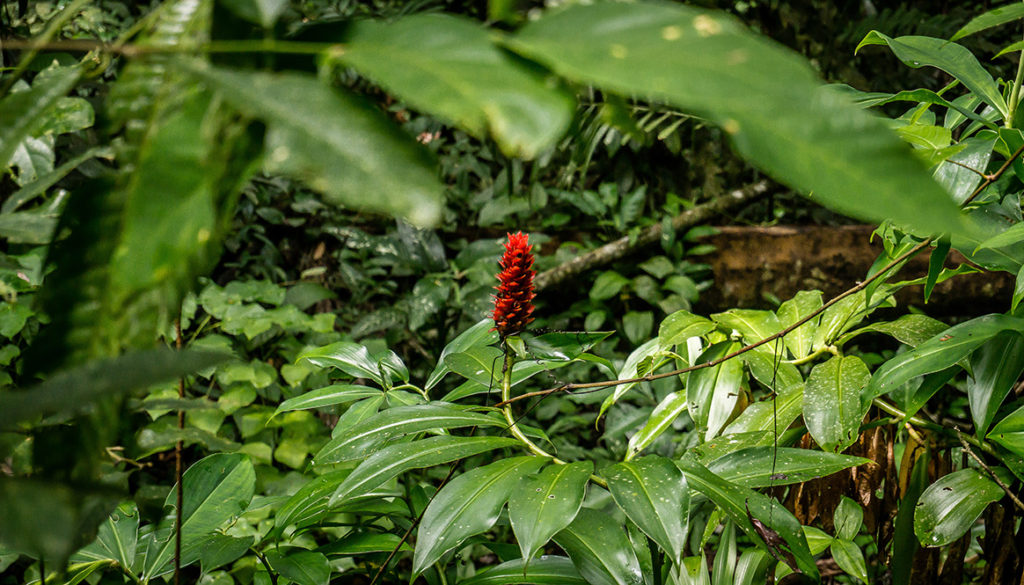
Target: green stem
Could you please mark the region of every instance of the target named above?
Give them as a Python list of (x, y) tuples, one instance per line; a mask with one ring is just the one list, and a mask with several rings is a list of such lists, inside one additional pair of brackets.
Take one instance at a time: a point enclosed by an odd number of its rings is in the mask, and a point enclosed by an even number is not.
[(837, 356), (840, 355), (839, 350), (833, 345), (827, 345), (816, 350), (807, 356), (806, 357), (792, 360), (783, 360), (782, 363), (794, 365), (801, 365), (810, 362), (825, 353), (830, 353)]
[(1015, 112), (1019, 103), (1021, 86), (1024, 79), (1024, 52), (1020, 52), (1018, 58), (1018, 67), (1015, 79), (1011, 91), (1008, 106), (1008, 114), (1005, 122), (1007, 127), (1014, 127)]
[(921, 418), (916, 416), (909, 416), (894, 405), (891, 404), (879, 398), (875, 398), (872, 403), (882, 410), (916, 427), (922, 428), (941, 433), (948, 436), (964, 440), (989, 454), (1001, 459), (991, 446), (973, 436), (959, 433), (955, 430)]

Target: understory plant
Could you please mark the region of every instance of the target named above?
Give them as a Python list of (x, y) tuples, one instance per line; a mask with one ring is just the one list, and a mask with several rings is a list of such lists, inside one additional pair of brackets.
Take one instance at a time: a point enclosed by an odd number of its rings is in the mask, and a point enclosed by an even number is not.
[[(1019, 582), (1024, 437), (1024, 233), (1020, 201), (1024, 172), (1019, 93), (1024, 75), (997, 82), (957, 38), (1024, 18), (1024, 4), (982, 13), (950, 40), (869, 33), (860, 46), (884, 45), (909, 67), (935, 67), (953, 77), (946, 87), (874, 94), (821, 83), (807, 62), (721, 13), (657, 2), (569, 4), (520, 18), (503, 2), (490, 3), (490, 29), (466, 17), (432, 12), (328, 24), (326, 39), (287, 34), (285, 2), (169, 0), (107, 44), (56, 36), (85, 1), (70, 2), (1, 78), (0, 158), (12, 191), (0, 209), (3, 360), (8, 367), (0, 397), (0, 571), (43, 582), (341, 583), (357, 582), (633, 584)], [(279, 285), (266, 279), (210, 280), (246, 183), (259, 171), (303, 182), (330, 204), (394, 216), (428, 229), (452, 212), (430, 150), (393, 121), (392, 99), (492, 145), (510, 160), (546, 157), (570, 129), (579, 98), (606, 95), (608, 124), (630, 125), (619, 107), (629, 99), (675, 109), (719, 127), (752, 165), (831, 209), (878, 223), (884, 252), (863, 280), (834, 298), (803, 290), (771, 310), (733, 309), (705, 316), (672, 305), (664, 318), (623, 319), (633, 349), (621, 360), (600, 350), (611, 331), (530, 331), (539, 313), (530, 233), (507, 234), (490, 315), (413, 354), (335, 326), (334, 292), (309, 278)], [(1007, 310), (950, 325), (894, 304), (897, 290), (921, 285), (925, 302), (938, 282), (976, 271), (1009, 272), (1016, 282)], [(669, 214), (633, 237), (665, 242), (685, 225)], [(905, 276), (900, 268), (924, 250), (932, 253), (927, 274)], [(909, 103), (911, 109), (888, 119), (863, 108)], [(483, 239), (466, 247), (498, 255), (501, 243)], [(56, 146), (66, 141), (80, 149), (58, 165)], [(109, 91), (90, 93), (90, 79), (110, 77)], [(725, 196), (744, 202), (757, 187)]]

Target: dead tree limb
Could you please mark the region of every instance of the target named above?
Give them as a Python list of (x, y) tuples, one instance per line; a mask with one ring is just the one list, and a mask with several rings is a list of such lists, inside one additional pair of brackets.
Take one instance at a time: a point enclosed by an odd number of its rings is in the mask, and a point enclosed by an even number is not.
[[(658, 223), (642, 231), (639, 236), (632, 240), (627, 236), (611, 242), (537, 275), (534, 288), (539, 291), (551, 287), (596, 267), (608, 264), (622, 258), (643, 247), (658, 241), (662, 235), (662, 224)], [(699, 205), (672, 218), (672, 228), (677, 231), (706, 222), (715, 215), (756, 200), (768, 194), (771, 183), (766, 179), (733, 191), (707, 203)]]

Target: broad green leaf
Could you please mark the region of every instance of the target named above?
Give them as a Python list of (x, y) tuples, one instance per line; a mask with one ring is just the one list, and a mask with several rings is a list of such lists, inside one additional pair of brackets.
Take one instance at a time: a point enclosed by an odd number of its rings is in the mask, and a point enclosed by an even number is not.
[(634, 553), (625, 530), (610, 516), (591, 509), (581, 508), (572, 523), (554, 537), (555, 542), (566, 551), (581, 576), (592, 585), (641, 585), (643, 581), (640, 565)]
[(444, 362), (449, 370), (458, 374), (487, 388), (496, 388), (500, 386), (500, 373), (504, 363), (504, 359), (502, 351), (496, 347), (477, 345), (460, 352), (451, 353), (444, 357)]
[(657, 405), (648, 418), (644, 426), (629, 439), (627, 452), (624, 460), (628, 462), (641, 452), (670, 427), (678, 416), (687, 410), (687, 399), (685, 391), (678, 391), (669, 394)]
[(632, 461), (620, 463), (607, 468), (602, 473), (607, 480), (609, 489), (616, 503), (636, 525), (662, 549), (675, 563), (679, 563), (686, 545), (687, 531), (687, 518), (690, 496), (686, 479), (673, 462), (663, 457), (653, 455)]
[(556, 534), (571, 523), (579, 510), (584, 498), (586, 486), (594, 465), (589, 462), (575, 462), (564, 465), (550, 465), (538, 475), (523, 482), (519, 489), (513, 491), (509, 500), (509, 518), (523, 558), (528, 564), (535, 553)]
[(660, 347), (664, 349), (670, 349), (674, 346), (685, 343), (691, 337), (700, 337), (714, 330), (715, 326), (714, 322), (681, 309), (669, 315), (660, 323), (658, 335)]
[[(970, 119), (978, 122), (994, 130), (996, 126), (988, 119), (973, 112), (969, 106), (958, 99), (952, 101), (948, 101), (934, 91), (926, 89), (904, 90), (896, 93), (872, 92), (862, 92), (844, 84), (830, 84), (826, 89), (845, 95), (857, 104), (863, 107), (868, 108), (896, 102), (913, 102), (917, 104), (935, 104), (953, 111), (953, 116), (947, 117), (945, 127), (954, 128), (965, 120)], [(976, 107), (982, 100), (972, 94), (967, 96), (975, 100), (972, 104)]]
[[(184, 497), (182, 511), (181, 540), (182, 566), (198, 560), (205, 539), (214, 534), (217, 529), (242, 513), (249, 504), (254, 494), (256, 477), (253, 465), (248, 456), (240, 454), (215, 454), (207, 457), (192, 465), (183, 476)], [(145, 578), (152, 578), (171, 571), (170, 563), (175, 549), (174, 529), (175, 525), (174, 514), (170, 514), (149, 537), (142, 571)], [(172, 488), (164, 504), (165, 508), (174, 508), (176, 490)]]
[(390, 533), (360, 532), (358, 533), (351, 533), (326, 545), (320, 547), (316, 550), (327, 555), (361, 555), (376, 552), (390, 552), (398, 547), (402, 553), (414, 550), (409, 543), (402, 540), (400, 536)]
[(909, 314), (901, 316), (894, 321), (874, 323), (858, 329), (847, 334), (843, 339), (848, 339), (856, 335), (867, 332), (878, 332), (886, 334), (907, 345), (914, 347), (946, 330), (948, 326), (940, 321), (922, 314)]
[(114, 561), (119, 565), (130, 570), (134, 563), (136, 555), (136, 546), (138, 541), (139, 515), (135, 502), (122, 502), (117, 508), (100, 526), (96, 540), (88, 546), (80, 550), (71, 557), (69, 562), (73, 564), (97, 561)]
[(1024, 319), (998, 314), (991, 314), (976, 318), (952, 327), (922, 343), (912, 350), (896, 355), (876, 370), (865, 393), (865, 398), (870, 399), (887, 393), (914, 377), (942, 370), (956, 363), (1002, 331), (1024, 331)]
[(652, 311), (628, 311), (623, 316), (623, 331), (627, 339), (632, 343), (637, 343), (649, 337), (654, 320)]
[[(327, 585), (330, 580), (331, 568), (327, 557), (321, 553), (302, 549), (270, 548), (265, 552), (265, 557), (273, 569), (282, 576), (300, 585)], [(284, 552), (289, 550), (295, 550), (296, 552)]]
[(546, 458), (526, 456), (506, 459), (473, 469), (449, 482), (434, 496), (424, 513), (418, 529), (412, 569), (413, 575), (417, 575), (436, 562), (446, 553), (460, 545), (465, 539), (484, 532), (492, 527), (497, 520), (505, 504), (516, 491), (523, 489), (523, 478), (539, 469), (550, 460)]
[[(914, 531), (922, 545), (928, 547), (943, 546), (951, 543), (967, 532), (988, 505), (999, 500), (1005, 495), (1002, 489), (990, 478), (977, 470), (968, 468), (953, 472), (941, 478), (927, 487), (921, 495), (914, 514)], [(1011, 477), (1003, 468), (995, 468), (996, 472), (1005, 483), (1011, 481)]]
[(469, 579), (458, 581), (460, 585), (589, 585), (589, 581), (582, 578), (570, 559), (565, 557), (549, 556), (543, 556), (534, 560), (527, 565), (523, 559), (516, 559), (479, 572)]
[(4, 239), (11, 244), (48, 244), (51, 240), (57, 221), (57, 213), (46, 213), (41, 211), (33, 210), (0, 214), (0, 238)]
[(922, 378), (920, 386), (909, 396), (904, 405), (905, 414), (904, 421), (917, 414), (920, 409), (957, 374), (963, 369), (959, 366), (955, 365), (943, 370), (926, 375)]
[(574, 359), (591, 349), (596, 345), (613, 334), (613, 331), (582, 331), (578, 332), (550, 332), (532, 338), (527, 341), (527, 354), (529, 358), (540, 360), (559, 360), (566, 361)]
[[(800, 291), (791, 299), (783, 303), (777, 311), (778, 320), (782, 328), (789, 327), (822, 307), (822, 293), (818, 291)], [(796, 359), (804, 358), (812, 352), (815, 333), (820, 317), (815, 317), (810, 320), (785, 336), (784, 340), (787, 347)]]
[[(628, 356), (618, 374), (618, 380), (624, 380), (638, 377), (651, 373), (645, 370), (642, 375), (639, 370), (644, 360), (651, 361), (647, 358), (654, 359), (662, 350), (657, 339), (652, 339), (637, 348)], [(604, 400), (599, 411), (599, 418), (627, 392), (635, 386), (637, 382), (616, 385), (613, 393)]]
[(861, 359), (855, 356), (834, 356), (826, 362), (815, 366), (808, 377), (803, 394), (803, 416), (809, 432), (814, 439), (823, 449), (838, 452), (843, 451), (857, 440), (861, 422), (866, 411), (862, 408), (862, 393), (871, 378), (871, 373)]
[(754, 540), (759, 545), (770, 551), (768, 546), (758, 534), (748, 514), (778, 534), (784, 542), (785, 549), (794, 559), (798, 569), (810, 577), (817, 581), (819, 573), (809, 550), (806, 539), (799, 521), (780, 503), (764, 495), (747, 488), (729, 482), (717, 476), (702, 465), (691, 455), (687, 455), (677, 463), (685, 474), (689, 486), (694, 490), (701, 492), (709, 498)]
[(814, 348), (821, 348), (836, 341), (841, 335), (859, 323), (879, 303), (884, 302), (885, 296), (873, 297), (874, 303), (868, 304), (866, 293), (862, 291), (844, 298), (827, 309), (822, 313), (820, 323), (815, 333)]
[(781, 431), (787, 428), (802, 412), (804, 386), (802, 382), (796, 385), (786, 387), (780, 386), (774, 399), (757, 402), (749, 405), (746, 410), (723, 430), (723, 434), (732, 434), (765, 431), (772, 433), (777, 429)]
[(299, 528), (312, 524), (318, 521), (328, 513), (330, 497), (350, 473), (351, 469), (344, 469), (329, 472), (314, 478), (298, 489), (289, 499), (285, 501), (277, 511), (274, 518), (276, 535), (280, 536), (287, 527), (294, 525)]
[(206, 573), (237, 560), (246, 554), (255, 541), (255, 536), (235, 537), (220, 533), (216, 533), (203, 540), (200, 552), (201, 572)]
[(336, 438), (347, 432), (348, 429), (369, 417), (377, 413), (385, 402), (386, 394), (382, 392), (377, 395), (357, 401), (350, 405), (340, 417), (331, 433), (331, 437)]
[(978, 247), (979, 249), (986, 248), (1000, 248), (1015, 245), (1020, 245), (1024, 240), (1024, 221), (1014, 225), (1002, 232), (982, 242)]
[[(732, 309), (724, 313), (712, 314), (711, 318), (723, 329), (727, 332), (731, 330), (738, 332), (742, 337), (745, 344), (750, 344), (758, 342), (779, 332), (783, 328), (778, 318), (772, 311), (744, 309)], [(761, 346), (762, 350), (766, 346)]]
[[(688, 374), (686, 386), (687, 404), (691, 417), (700, 429), (705, 430), (705, 439), (710, 439), (718, 435), (727, 422), (737, 403), (743, 376), (742, 360), (732, 359), (718, 365), (694, 371)], [(738, 349), (740, 344), (732, 342), (722, 342), (711, 346), (697, 359), (695, 365), (711, 362), (721, 358)]]
[(353, 496), (361, 495), (381, 485), (387, 481), (409, 470), (438, 465), (484, 452), (520, 444), (516, 439), (497, 437), (472, 437), (439, 436), (409, 443), (401, 443), (389, 446), (375, 453), (362, 462), (336, 489), (330, 500), (329, 505), (334, 506)]
[(343, 384), (335, 384), (311, 391), (282, 402), (274, 412), (274, 416), (284, 412), (307, 409), (313, 409), (344, 404), (371, 397), (381, 395), (381, 390), (359, 385)]
[(847, 573), (855, 577), (864, 583), (868, 583), (867, 565), (860, 547), (851, 540), (842, 538), (838, 538), (831, 544), (831, 550), (833, 558), (838, 566)]
[(998, 334), (973, 353), (970, 360), (972, 374), (967, 381), (967, 392), (977, 435), (984, 436), (995, 417), (998, 410), (1024, 370), (1024, 335), (1014, 331), (1005, 331)]
[(766, 582), (767, 571), (771, 563), (774, 561), (770, 555), (759, 549), (751, 549), (743, 552), (737, 562), (734, 577), (734, 585), (760, 585)]
[(691, 454), (701, 464), (707, 466), (712, 462), (730, 453), (751, 447), (770, 445), (774, 443), (771, 431), (752, 431), (748, 432), (721, 435), (710, 441), (699, 444), (689, 449), (687, 453)]
[(479, 138), (492, 136), (507, 156), (534, 158), (560, 138), (568, 126), (574, 110), (574, 103), (570, 94), (547, 79), (544, 71), (503, 51), (493, 43), (491, 33), (472, 20), (439, 14), (417, 14), (389, 23), (371, 21), (357, 22), (347, 37), (341, 60), (380, 84), (417, 108), (452, 122)]
[(904, 64), (914, 68), (932, 66), (944, 71), (960, 81), (964, 86), (1002, 114), (1004, 120), (1009, 115), (1008, 107), (991, 75), (984, 69), (973, 54), (961, 45), (943, 39), (921, 36), (903, 36), (894, 39), (877, 31), (871, 31), (859, 44), (856, 51), (867, 45), (887, 45)]
[(0, 169), (8, 169), (15, 151), (25, 138), (44, 122), (45, 117), (60, 99), (66, 95), (77, 82), (81, 72), (78, 67), (60, 67), (46, 70), (36, 77), (30, 90), (12, 92), (0, 101), (0, 108), (4, 113), (4, 122), (0, 124)]
[(750, 32), (747, 26), (724, 15), (669, 3), (580, 3), (550, 13), (524, 27), (508, 41), (510, 47), (570, 79), (626, 95), (639, 95), (658, 99), (715, 121), (730, 135), (736, 148), (746, 157), (778, 179), (843, 213), (876, 220), (888, 218), (926, 232), (976, 232), (949, 198), (881, 120), (832, 92), (820, 91), (822, 85), (807, 62), (795, 54)]
[(182, 62), (183, 70), (214, 89), (239, 110), (262, 120), (266, 125), (265, 153), (269, 170), (296, 176), (338, 204), (401, 216), (418, 225), (434, 225), (440, 217), (441, 187), (429, 158), (414, 140), (358, 99), (329, 87), (311, 75), (231, 70), (211, 67), (195, 62)]
[(835, 539), (830, 535), (819, 529), (811, 526), (802, 526), (807, 539), (809, 548), (812, 555), (818, 555), (825, 551), (832, 543)]
[(61, 412), (68, 413), (80, 412), (96, 401), (120, 393), (125, 393), (175, 379), (190, 373), (215, 365), (231, 358), (228, 354), (199, 351), (148, 350), (131, 353), (109, 360), (97, 361), (58, 373), (34, 387), (18, 392), (8, 392), (0, 395), (0, 428), (9, 427), (18, 422), (46, 414)]
[(1015, 2), (1011, 2), (987, 11), (975, 17), (955, 33), (950, 39), (950, 41), (955, 41), (959, 39), (986, 29), (1008, 23), (1019, 19), (1024, 18), (1024, 4)]
[(1007, 415), (1002, 419), (998, 421), (988, 433), (987, 439), (999, 444), (1017, 455), (1024, 456), (1024, 407), (1021, 407)]
[(712, 574), (712, 585), (735, 585), (734, 576), (737, 559), (736, 524), (727, 520), (723, 525), (713, 563)]
[(935, 168), (933, 175), (940, 184), (944, 186), (956, 202), (962, 204), (978, 186), (984, 178), (973, 170), (987, 168), (995, 145), (995, 137), (989, 138), (975, 136), (962, 140), (959, 144), (965, 146), (962, 150), (954, 155), (949, 157)]
[(314, 458), (314, 465), (323, 465), (364, 458), (371, 451), (393, 438), (432, 429), (441, 429), (484, 426), (508, 426), (504, 420), (477, 413), (457, 409), (438, 403), (397, 407), (384, 410), (348, 428), (345, 433), (334, 438), (321, 448)]
[(843, 495), (835, 511), (833, 521), (836, 531), (836, 538), (851, 540), (858, 534), (863, 520), (863, 508), (855, 501)]
[(621, 289), (629, 284), (629, 280), (616, 271), (609, 270), (598, 275), (589, 293), (589, 297), (593, 300), (598, 301), (609, 299), (618, 294)]
[(322, 367), (335, 367), (356, 378), (367, 378), (383, 386), (383, 379), (378, 364), (371, 357), (366, 347), (352, 342), (341, 341), (317, 348), (303, 351), (296, 357), (295, 361), (306, 360), (315, 365)]
[(870, 459), (806, 449), (768, 446), (754, 446), (731, 452), (715, 460), (707, 465), (708, 469), (723, 479), (745, 487), (758, 488), (800, 483), (827, 476), (848, 468), (872, 463)]
[(464, 352), (475, 346), (488, 346), (498, 341), (498, 335), (494, 328), (493, 319), (488, 318), (480, 321), (459, 335), (444, 347), (434, 369), (428, 377), (425, 387), (428, 391), (437, 385), (450, 370), (445, 361), (445, 357), (452, 354)]

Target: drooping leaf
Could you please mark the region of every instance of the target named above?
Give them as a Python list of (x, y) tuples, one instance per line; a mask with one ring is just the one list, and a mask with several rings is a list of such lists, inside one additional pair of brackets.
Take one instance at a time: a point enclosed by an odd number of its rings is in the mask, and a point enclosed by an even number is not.
[(973, 54), (961, 45), (943, 39), (921, 36), (903, 36), (894, 39), (877, 31), (872, 31), (858, 44), (857, 51), (865, 45), (887, 45), (904, 64), (913, 68), (931, 66), (942, 70), (956, 78), (972, 92), (1001, 113), (1005, 120), (1008, 114), (1008, 107), (991, 75), (984, 69)]
[(446, 406), (442, 403), (427, 404), (395, 407), (382, 411), (348, 428), (345, 433), (333, 438), (321, 448), (314, 458), (314, 464), (323, 465), (362, 458), (370, 451), (396, 437), (433, 429), (442, 429), (478, 426), (507, 426), (505, 420)]
[(356, 24), (347, 37), (341, 59), (418, 108), (448, 120), (480, 138), (491, 135), (508, 156), (532, 158), (558, 140), (567, 127), (573, 111), (573, 103), (569, 93), (545, 80), (545, 72), (506, 53), (493, 44), (491, 33), (471, 20), (438, 14), (421, 14), (406, 17), (390, 23), (363, 21)]
[(321, 408), (338, 405), (380, 395), (381, 390), (359, 385), (345, 384), (335, 384), (314, 390), (284, 401), (280, 403), (275, 411), (274, 416), (284, 412), (299, 410)]
[[(778, 319), (782, 327), (789, 327), (808, 315), (819, 309), (822, 305), (822, 293), (818, 291), (800, 291), (791, 299), (783, 303), (777, 311)], [(785, 344), (796, 359), (804, 358), (811, 353), (816, 330), (820, 317), (815, 317), (785, 336)]]
[(575, 462), (565, 465), (552, 465), (543, 470), (538, 476), (523, 482), (519, 489), (513, 492), (509, 500), (509, 518), (523, 558), (527, 564), (539, 548), (573, 521), (582, 504), (587, 483), (593, 470), (593, 464), (589, 462)]
[(782, 328), (778, 317), (772, 311), (744, 309), (732, 309), (726, 312), (711, 315), (712, 319), (723, 329), (727, 331), (736, 331), (741, 335), (745, 344), (750, 344), (758, 342), (779, 332)]
[[(743, 376), (742, 362), (737, 359), (732, 359), (718, 365), (701, 369), (689, 373), (686, 385), (687, 404), (691, 417), (699, 428), (706, 429), (705, 436), (707, 440), (718, 435), (726, 424), (737, 403)], [(695, 365), (715, 361), (739, 349), (739, 344), (732, 342), (722, 342), (711, 346), (700, 355)]]
[(796, 55), (753, 34), (744, 25), (721, 14), (676, 5), (646, 3), (578, 5), (554, 11), (522, 28), (508, 43), (514, 49), (571, 79), (628, 95), (638, 94), (659, 99), (714, 120), (730, 135), (736, 148), (746, 157), (782, 181), (844, 213), (877, 220), (889, 218), (925, 232), (977, 232), (904, 145), (878, 119), (834, 93), (825, 92), (808, 64)]
[(434, 225), (440, 216), (441, 186), (435, 176), (432, 162), (413, 140), (353, 96), (332, 89), (314, 77), (295, 73), (271, 73), (222, 69), (194, 62), (181, 62), (185, 71), (222, 94), (223, 98), (242, 111), (263, 121), (267, 126), (265, 153), (269, 170), (296, 176), (338, 204), (401, 216), (418, 225)]
[(300, 585), (327, 585), (330, 579), (331, 568), (327, 557), (320, 552), (310, 551), (293, 547), (291, 552), (286, 548), (271, 548), (264, 555), (274, 570), (284, 577)]
[(1003, 331), (1024, 331), (1024, 319), (1001, 314), (992, 314), (976, 318), (952, 327), (920, 344), (912, 350), (897, 355), (886, 362), (875, 372), (864, 394), (866, 399), (870, 399), (888, 392), (914, 377), (946, 369), (968, 355), (987, 341)]
[(688, 338), (702, 336), (714, 330), (715, 326), (714, 322), (685, 310), (680, 310), (669, 315), (660, 323), (658, 336), (660, 346), (664, 349), (671, 349), (674, 345), (685, 344)]
[(616, 503), (637, 526), (660, 547), (676, 563), (680, 562), (686, 545), (687, 531), (687, 517), (690, 495), (686, 480), (680, 470), (668, 459), (653, 455), (636, 460), (617, 464), (604, 470), (603, 474), (607, 480), (609, 489)]
[(437, 465), (492, 450), (520, 444), (516, 439), (497, 437), (472, 437), (439, 436), (409, 443), (400, 443), (385, 448), (375, 453), (362, 462), (337, 488), (331, 497), (329, 505), (334, 506), (353, 496), (361, 495), (381, 485), (387, 481), (409, 470)]
[[(922, 545), (927, 547), (944, 546), (959, 538), (967, 532), (987, 506), (1003, 497), (1005, 493), (994, 481), (979, 471), (968, 468), (953, 472), (941, 478), (927, 487), (921, 495), (914, 514), (914, 531)], [(1007, 482), (1011, 481), (1011, 476), (1003, 468), (996, 468), (997, 473), (1002, 472), (1002, 481)]]
[[(658, 339), (653, 339), (638, 347), (628, 356), (619, 372), (618, 379), (623, 380), (636, 378), (651, 372), (646, 370), (642, 375), (639, 370), (643, 363), (662, 351)], [(627, 392), (637, 385), (636, 381), (615, 386), (613, 393), (604, 400), (599, 411), (599, 418)]]
[(708, 464), (708, 469), (723, 479), (745, 487), (756, 488), (800, 483), (827, 476), (848, 468), (872, 463), (870, 459), (806, 449), (768, 446), (755, 446), (734, 451), (719, 458)]
[(424, 513), (418, 529), (412, 570), (414, 575), (419, 574), (469, 537), (484, 532), (493, 526), (506, 502), (518, 490), (523, 489), (523, 478), (532, 473), (548, 462), (547, 458), (528, 456), (506, 459), (471, 470), (453, 480), (443, 487), (431, 501)]
[(631, 546), (625, 530), (609, 516), (594, 510), (581, 508), (572, 523), (554, 537), (555, 542), (566, 551), (581, 576), (592, 585), (640, 585), (643, 581), (640, 566)]
[(994, 419), (999, 408), (1016, 383), (1024, 369), (1024, 335), (1015, 331), (1005, 331), (998, 334), (987, 342), (972, 355), (970, 360), (972, 373), (967, 382), (967, 391), (972, 415), (977, 435), (983, 436)]
[(582, 578), (570, 559), (565, 557), (549, 556), (541, 556), (527, 565), (523, 559), (515, 559), (477, 573), (474, 577), (458, 582), (461, 585), (589, 585), (588, 581)]
[(663, 433), (670, 428), (675, 419), (687, 409), (687, 399), (685, 391), (678, 391), (669, 394), (659, 403), (651, 413), (643, 427), (629, 439), (627, 452), (624, 461), (630, 461)]
[(834, 356), (826, 362), (813, 368), (807, 380), (803, 395), (803, 414), (809, 433), (822, 448), (836, 452), (844, 450), (855, 442), (859, 435), (858, 430), (865, 412), (862, 399), (863, 390), (871, 380), (871, 373), (861, 359), (855, 356)]
[[(793, 557), (794, 564), (793, 569), (797, 569), (813, 579), (818, 580), (818, 572), (799, 521), (778, 502), (762, 494), (724, 480), (711, 472), (692, 456), (688, 455), (677, 463), (685, 474), (689, 486), (707, 496), (732, 520), (774, 556), (779, 555), (780, 550), (772, 550), (772, 545), (783, 550)], [(768, 528), (780, 539), (781, 543), (769, 543), (764, 541), (751, 519), (756, 519), (764, 528)]]

